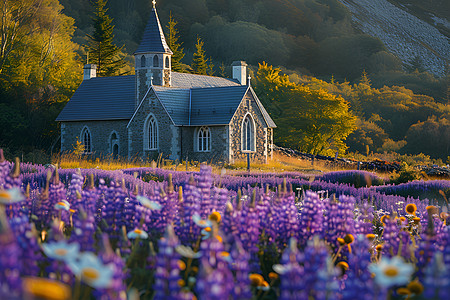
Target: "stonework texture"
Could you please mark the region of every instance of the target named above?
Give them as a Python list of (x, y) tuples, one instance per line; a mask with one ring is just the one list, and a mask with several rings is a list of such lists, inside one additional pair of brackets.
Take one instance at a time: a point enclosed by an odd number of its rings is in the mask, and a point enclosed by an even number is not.
[[(243, 99), (231, 121), (229, 130), (231, 147), (230, 152), (231, 160), (243, 160), (247, 159), (247, 153), (249, 153), (251, 161), (256, 161), (266, 163), (268, 158), (268, 149), (272, 143), (267, 139), (269, 134), (268, 133), (267, 126), (259, 108), (252, 94), (248, 92)], [(250, 113), (255, 123), (255, 134), (256, 144), (255, 151), (247, 152), (242, 151), (242, 122), (247, 113)]]
[[(136, 157), (152, 160), (157, 158), (160, 152), (164, 156), (162, 157), (174, 159), (178, 158), (179, 153), (173, 153), (172, 144), (173, 141), (179, 138), (173, 134), (178, 131), (173, 129), (175, 126), (167, 113), (157, 98), (153, 91), (150, 91), (146, 98), (145, 98), (128, 126), (129, 140), (129, 149), (131, 158)], [(146, 128), (145, 127), (145, 122), (150, 114), (153, 114), (157, 122), (158, 130), (158, 149), (154, 150), (146, 150), (144, 147), (144, 136)]]
[(207, 152), (199, 152), (197, 144), (197, 134), (200, 127), (180, 127), (181, 131), (180, 148), (182, 152), (181, 159), (184, 160), (203, 162), (217, 162), (221, 161), (225, 162), (229, 162), (228, 153), (228, 126), (209, 126), (211, 141), (211, 150)]
[[(62, 122), (61, 127), (61, 152), (69, 152), (73, 151), (76, 144), (77, 138), (81, 141), (81, 135), (83, 128), (87, 127), (91, 134), (92, 155), (95, 157), (103, 156), (104, 157), (112, 154), (112, 147), (115, 142), (118, 146), (118, 155), (122, 157), (128, 156), (127, 140), (128, 136), (126, 128), (128, 120), (118, 120), (116, 121), (82, 121)], [(112, 141), (112, 135), (115, 131), (118, 141)]]

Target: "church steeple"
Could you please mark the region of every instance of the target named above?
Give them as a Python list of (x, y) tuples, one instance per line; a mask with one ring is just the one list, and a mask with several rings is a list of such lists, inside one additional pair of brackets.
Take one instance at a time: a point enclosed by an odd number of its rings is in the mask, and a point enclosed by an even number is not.
[(156, 1), (153, 0), (153, 7), (141, 42), (134, 54), (135, 58), (135, 67), (137, 95), (136, 104), (137, 102), (137, 106), (151, 85), (171, 86), (171, 57), (173, 53), (167, 44), (158, 16), (156, 9)]

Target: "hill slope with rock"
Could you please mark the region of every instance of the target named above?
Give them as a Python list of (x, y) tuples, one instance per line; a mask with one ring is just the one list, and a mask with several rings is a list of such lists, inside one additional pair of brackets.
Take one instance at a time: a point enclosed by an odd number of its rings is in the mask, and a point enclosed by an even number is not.
[[(338, 0), (343, 4), (351, 11), (353, 21), (357, 27), (363, 32), (378, 38), (382, 41), (390, 51), (396, 55), (407, 65), (415, 65), (420, 64), (428, 71), (433, 74), (440, 76), (444, 76), (450, 59), (450, 49), (449, 38), (443, 34), (435, 27), (385, 0)], [(447, 21), (439, 24), (450, 27), (450, 23)]]

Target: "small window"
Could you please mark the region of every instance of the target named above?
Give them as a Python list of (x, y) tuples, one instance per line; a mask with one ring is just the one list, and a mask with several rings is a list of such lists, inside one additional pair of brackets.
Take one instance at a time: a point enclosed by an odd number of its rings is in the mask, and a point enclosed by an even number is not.
[(143, 54), (141, 57), (141, 67), (146, 67), (146, 58)]
[(88, 154), (92, 152), (92, 145), (91, 138), (91, 134), (88, 128), (86, 126), (82, 131), (81, 137), (82, 141), (81, 141), (84, 147), (84, 154)]
[(243, 121), (242, 126), (242, 150), (245, 151), (255, 151), (255, 140), (254, 136), (255, 136), (253, 120), (249, 114), (247, 114)]
[(211, 135), (210, 131), (208, 127), (202, 127), (198, 130), (197, 137), (197, 147), (199, 152), (207, 152), (211, 151)]
[(170, 61), (168, 55), (165, 60), (165, 68), (170, 68)]
[(111, 153), (113, 157), (114, 158), (118, 158), (119, 150), (119, 139), (117, 133), (114, 131), (113, 131), (110, 136), (110, 139)]
[(153, 67), (159, 67), (159, 59), (157, 55), (156, 54), (153, 58)]
[(145, 130), (145, 144), (146, 150), (156, 150), (158, 147), (158, 127), (156, 119), (151, 114), (146, 121)]

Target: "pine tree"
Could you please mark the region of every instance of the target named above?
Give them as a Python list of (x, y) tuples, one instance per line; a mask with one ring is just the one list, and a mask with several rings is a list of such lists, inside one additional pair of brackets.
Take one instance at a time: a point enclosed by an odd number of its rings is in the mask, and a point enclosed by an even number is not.
[(193, 62), (192, 67), (194, 71), (195, 74), (206, 75), (207, 73), (208, 66), (207, 61), (208, 61), (205, 57), (205, 52), (203, 48), (204, 43), (201, 39), (201, 38), (197, 36), (197, 42), (195, 46), (196, 47), (196, 51), (193, 56)]
[(183, 51), (185, 48), (181, 48), (182, 44), (181, 42), (178, 42), (179, 38), (178, 34), (180, 34), (176, 28), (177, 22), (173, 18), (171, 13), (170, 13), (168, 25), (166, 26), (168, 30), (168, 38), (167, 40), (169, 48), (173, 51), (172, 60), (172, 70), (176, 72), (185, 72), (185, 68), (181, 62), (181, 61), (185, 55)]
[(113, 43), (114, 35), (113, 31), (115, 27), (110, 23), (114, 20), (107, 15), (107, 7), (106, 9), (107, 0), (97, 0), (92, 3), (95, 9), (93, 20), (94, 31), (92, 35), (87, 35), (89, 39), (89, 44), (88, 48), (89, 54), (89, 63), (96, 64), (97, 66), (97, 74), (99, 77), (104, 76), (112, 76), (117, 74), (119, 70), (125, 66), (124, 55), (121, 50), (122, 50), (123, 46), (119, 48)]
[(215, 73), (214, 68), (215, 66), (212, 61), (211, 57), (210, 56), (209, 61), (210, 63), (208, 64), (207, 73), (209, 76), (213, 76)]

